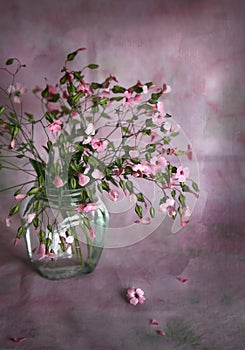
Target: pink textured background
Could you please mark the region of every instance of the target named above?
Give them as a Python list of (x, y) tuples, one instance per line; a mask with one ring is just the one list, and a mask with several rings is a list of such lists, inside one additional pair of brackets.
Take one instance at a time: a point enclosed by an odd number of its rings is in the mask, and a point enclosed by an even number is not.
[[(147, 239), (137, 245), (124, 249), (105, 250), (101, 263), (94, 275), (63, 282), (51, 282), (43, 280), (25, 265), (24, 245), (14, 250), (10, 247), (14, 234), (14, 228), (6, 230), (3, 223), (7, 212), (5, 197), (1, 197), (1, 239), (3, 251), (0, 257), (1, 296), (0, 329), (0, 343), (3, 349), (65, 349), (177, 349), (176, 342), (158, 336), (149, 325), (150, 318), (158, 318), (163, 328), (173, 318), (179, 317), (189, 322), (202, 339), (200, 350), (241, 350), (245, 348), (244, 292), (245, 288), (244, 184), (245, 176), (244, 152), (245, 140), (244, 114), (245, 110), (244, 82), (245, 78), (245, 2), (241, 0), (225, 1), (178, 0), (170, 1), (158, 0), (150, 1), (84, 0), (57, 1), (8, 0), (0, 2), (0, 62), (2, 66), (8, 57), (17, 56), (28, 66), (22, 81), (29, 88), (49, 77), (50, 82), (58, 76), (66, 54), (80, 47), (87, 47), (87, 51), (78, 57), (82, 64), (99, 62), (103, 76), (109, 73), (115, 74), (124, 85), (132, 84), (139, 78), (146, 81), (165, 82), (171, 85), (173, 91), (166, 99), (166, 109), (183, 128), (190, 139), (199, 161), (201, 184), (201, 196), (192, 219), (192, 223), (177, 235), (166, 234), (162, 237), (160, 228)], [(146, 291), (148, 302), (134, 309), (125, 302), (120, 293), (128, 286), (138, 284)], [(18, 345), (10, 343), (8, 337), (27, 337), (26, 341)], [(180, 274), (189, 279), (187, 286), (180, 285), (176, 278)], [(180, 349), (192, 349), (191, 345), (182, 344)], [(1, 174), (1, 182), (7, 182)]]

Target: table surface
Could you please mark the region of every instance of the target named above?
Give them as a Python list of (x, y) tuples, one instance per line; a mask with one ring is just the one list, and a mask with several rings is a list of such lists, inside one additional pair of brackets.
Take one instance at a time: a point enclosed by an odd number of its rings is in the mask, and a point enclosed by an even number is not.
[[(17, 247), (12, 246), (17, 222), (8, 229), (1, 220), (0, 289), (0, 349), (43, 349), (47, 350), (58, 349), (114, 350), (121, 349), (192, 349), (194, 345), (203, 350), (242, 350), (245, 343), (244, 293), (245, 261), (245, 242), (241, 232), (236, 232), (212, 223), (208, 224), (208, 219), (199, 221), (198, 208), (191, 223), (175, 235), (170, 233), (170, 221), (164, 221), (158, 229), (143, 241), (128, 247), (104, 250), (98, 267), (92, 274), (61, 281), (50, 281), (41, 277), (28, 262), (24, 241), (21, 241)], [(146, 300), (144, 304), (135, 306), (130, 305), (125, 298), (126, 291), (129, 286), (141, 287), (145, 292)], [(1, 200), (1, 209), (3, 216), (6, 211), (6, 200)], [(158, 326), (150, 325), (153, 318), (159, 322)], [(19, 343), (15, 343), (12, 338), (25, 338)], [(158, 330), (164, 330), (167, 336), (160, 336)], [(178, 278), (188, 279), (183, 284)]]

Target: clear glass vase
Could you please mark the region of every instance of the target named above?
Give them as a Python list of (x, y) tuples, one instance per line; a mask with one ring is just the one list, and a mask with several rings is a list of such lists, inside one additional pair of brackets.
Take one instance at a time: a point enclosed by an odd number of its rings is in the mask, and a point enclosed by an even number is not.
[(97, 265), (103, 249), (105, 237), (109, 222), (109, 216), (106, 207), (97, 192), (86, 189), (67, 190), (57, 189), (51, 189), (46, 192), (45, 196), (37, 195), (30, 197), (24, 202), (22, 209), (22, 218), (25, 228), (25, 237), (28, 254), (31, 261), (40, 274), (49, 279), (56, 280), (74, 277), (78, 275), (91, 273)]

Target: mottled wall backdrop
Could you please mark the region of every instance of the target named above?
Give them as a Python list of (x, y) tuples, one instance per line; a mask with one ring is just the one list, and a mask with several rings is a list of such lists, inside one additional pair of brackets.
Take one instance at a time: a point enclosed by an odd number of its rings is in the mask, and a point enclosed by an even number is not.
[[(81, 47), (88, 49), (79, 56), (78, 63), (100, 62), (101, 76), (110, 73), (117, 76), (123, 84), (133, 84), (139, 77), (146, 81), (165, 82), (171, 85), (172, 93), (165, 98), (166, 109), (183, 128), (190, 139), (199, 161), (202, 193), (195, 212), (196, 220), (201, 224), (215, 224), (217, 229), (233, 234), (242, 227), (244, 198), (244, 146), (245, 140), (244, 117), (244, 71), (245, 51), (244, 30), (245, 2), (236, 0), (232, 1), (176, 0), (172, 1), (156, 0), (151, 1), (135, 0), (128, 1), (106, 0), (35, 1), (31, 0), (6, 0), (0, 2), (0, 59), (2, 66), (8, 57), (17, 56), (28, 66), (21, 76), (23, 83), (30, 89), (48, 76), (50, 83), (57, 78), (67, 53)], [(38, 113), (35, 106), (30, 103), (30, 111)], [(94, 73), (94, 78), (101, 78)]]

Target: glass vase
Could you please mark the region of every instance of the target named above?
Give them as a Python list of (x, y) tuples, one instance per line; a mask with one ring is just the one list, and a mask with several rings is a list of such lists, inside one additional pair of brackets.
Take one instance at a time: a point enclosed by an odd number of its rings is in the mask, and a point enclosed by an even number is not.
[(22, 218), (25, 229), (25, 237), (28, 255), (31, 261), (40, 274), (48, 279), (57, 280), (74, 277), (78, 275), (91, 273), (98, 264), (104, 245), (105, 237), (109, 222), (109, 217), (107, 209), (100, 197), (94, 190), (82, 189), (71, 190), (51, 189), (44, 195), (34, 195), (25, 200), (22, 209)]

